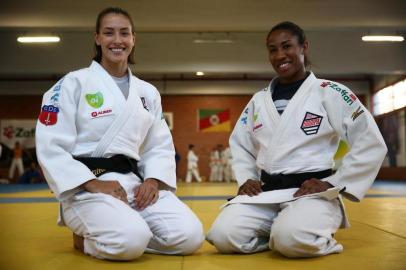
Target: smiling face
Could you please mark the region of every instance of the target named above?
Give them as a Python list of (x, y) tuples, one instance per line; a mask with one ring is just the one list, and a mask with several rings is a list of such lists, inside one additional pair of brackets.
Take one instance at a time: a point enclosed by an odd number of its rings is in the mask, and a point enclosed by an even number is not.
[(101, 62), (102, 66), (123, 65), (128, 65), (128, 58), (130, 54), (133, 49), (135, 41), (135, 36), (129, 20), (127, 17), (121, 14), (109, 13), (111, 14), (107, 14), (102, 18), (99, 29), (95, 35), (95, 41), (98, 47), (99, 45), (102, 53)]
[(285, 84), (292, 83), (305, 78), (306, 74), (305, 63), (305, 56), (307, 53), (308, 45), (307, 41), (304, 41), (303, 45), (299, 44), (297, 36), (293, 35), (291, 31), (282, 29), (271, 32), (267, 40), (267, 46), (269, 54), (269, 59), (275, 71), (278, 75), (281, 83)]

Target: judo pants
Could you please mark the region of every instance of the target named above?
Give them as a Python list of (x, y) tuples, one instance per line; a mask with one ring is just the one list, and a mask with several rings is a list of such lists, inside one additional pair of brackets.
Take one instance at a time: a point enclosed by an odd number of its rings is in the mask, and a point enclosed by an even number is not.
[(228, 184), (233, 178), (233, 174), (231, 164), (231, 162), (228, 162), (224, 167), (224, 179)]
[(210, 180), (210, 181), (217, 182), (222, 182), (223, 180), (223, 165), (219, 164), (213, 164), (215, 165), (211, 165)]
[(338, 199), (330, 201), (319, 198), (310, 198), (308, 197), (289, 202), (278, 204), (232, 204), (225, 207), (215, 221), (212, 226), (207, 236), (207, 240), (215, 246), (219, 252), (226, 253), (253, 253), (263, 251), (269, 249), (277, 251), (287, 257), (313, 257), (342, 252), (343, 248), (332, 236), (338, 229), (342, 223), (343, 219), (343, 213), (340, 203)]
[(202, 181), (197, 168), (195, 167), (188, 169), (185, 181), (188, 183), (190, 183), (192, 180), (192, 176), (194, 176), (197, 182), (201, 182)]
[(137, 258), (145, 252), (160, 254), (174, 254), (185, 255), (193, 253), (202, 245), (204, 238), (202, 224), (193, 212), (170, 191), (163, 190), (159, 191), (159, 200), (142, 211), (138, 211), (121, 201), (107, 194), (83, 192), (76, 195), (62, 203), (62, 211), (65, 224), (76, 234), (84, 237), (84, 252), (99, 259), (120, 260), (131, 260)]
[(13, 179), (15, 170), (17, 167), (18, 172), (18, 176), (19, 176), (23, 175), (24, 171), (23, 161), (22, 158), (13, 158), (11, 162), (10, 168), (9, 171), (9, 178), (12, 179)]

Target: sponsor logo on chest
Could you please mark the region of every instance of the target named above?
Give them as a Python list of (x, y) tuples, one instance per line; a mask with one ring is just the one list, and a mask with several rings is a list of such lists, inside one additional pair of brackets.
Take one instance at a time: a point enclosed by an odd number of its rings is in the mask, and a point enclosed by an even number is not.
[(85, 95), (86, 100), (89, 105), (94, 108), (99, 108), (103, 105), (104, 101), (104, 98), (102, 93), (101, 92), (98, 92), (94, 93), (90, 93)]
[(264, 125), (260, 122), (259, 117), (259, 113), (254, 113), (253, 120), (254, 120), (254, 124), (253, 131), (256, 131), (262, 128), (263, 126)]
[(300, 127), (303, 132), (307, 135), (312, 135), (317, 134), (323, 118), (322, 116), (310, 112), (306, 112), (305, 116), (302, 123), (301, 127)]
[(114, 112), (113, 111), (112, 109), (106, 109), (102, 110), (96, 111), (91, 112), (91, 118), (96, 118), (105, 116), (110, 115)]

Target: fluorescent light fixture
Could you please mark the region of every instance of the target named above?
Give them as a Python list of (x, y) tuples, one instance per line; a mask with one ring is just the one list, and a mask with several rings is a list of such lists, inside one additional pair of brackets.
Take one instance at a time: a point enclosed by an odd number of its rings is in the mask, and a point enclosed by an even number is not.
[(193, 42), (197, 44), (207, 44), (211, 43), (218, 44), (229, 44), (234, 43), (234, 40), (230, 39), (194, 39)]
[(373, 35), (369, 35), (367, 36), (363, 36), (362, 39), (363, 41), (368, 42), (387, 42), (385, 41), (392, 42), (400, 42), (404, 41), (404, 37), (402, 36), (381, 36)]
[(23, 43), (56, 43), (60, 41), (60, 38), (57, 36), (25, 36), (23, 37), (18, 37), (17, 40), (18, 42)]
[(198, 76), (204, 76), (205, 75), (204, 72), (200, 71), (197, 71), (196, 74)]

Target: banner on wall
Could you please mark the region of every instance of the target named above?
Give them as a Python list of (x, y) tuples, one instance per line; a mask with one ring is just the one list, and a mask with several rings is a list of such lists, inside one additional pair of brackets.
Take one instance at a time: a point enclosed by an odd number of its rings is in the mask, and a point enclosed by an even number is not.
[(230, 109), (198, 109), (198, 123), (199, 131), (204, 132), (230, 132), (231, 127), (230, 120)]
[(37, 120), (18, 120), (4, 119), (0, 121), (0, 126), (1, 132), (0, 141), (7, 146), (12, 149), (16, 141), (20, 142), (21, 145), (25, 148), (35, 148), (35, 129)]

